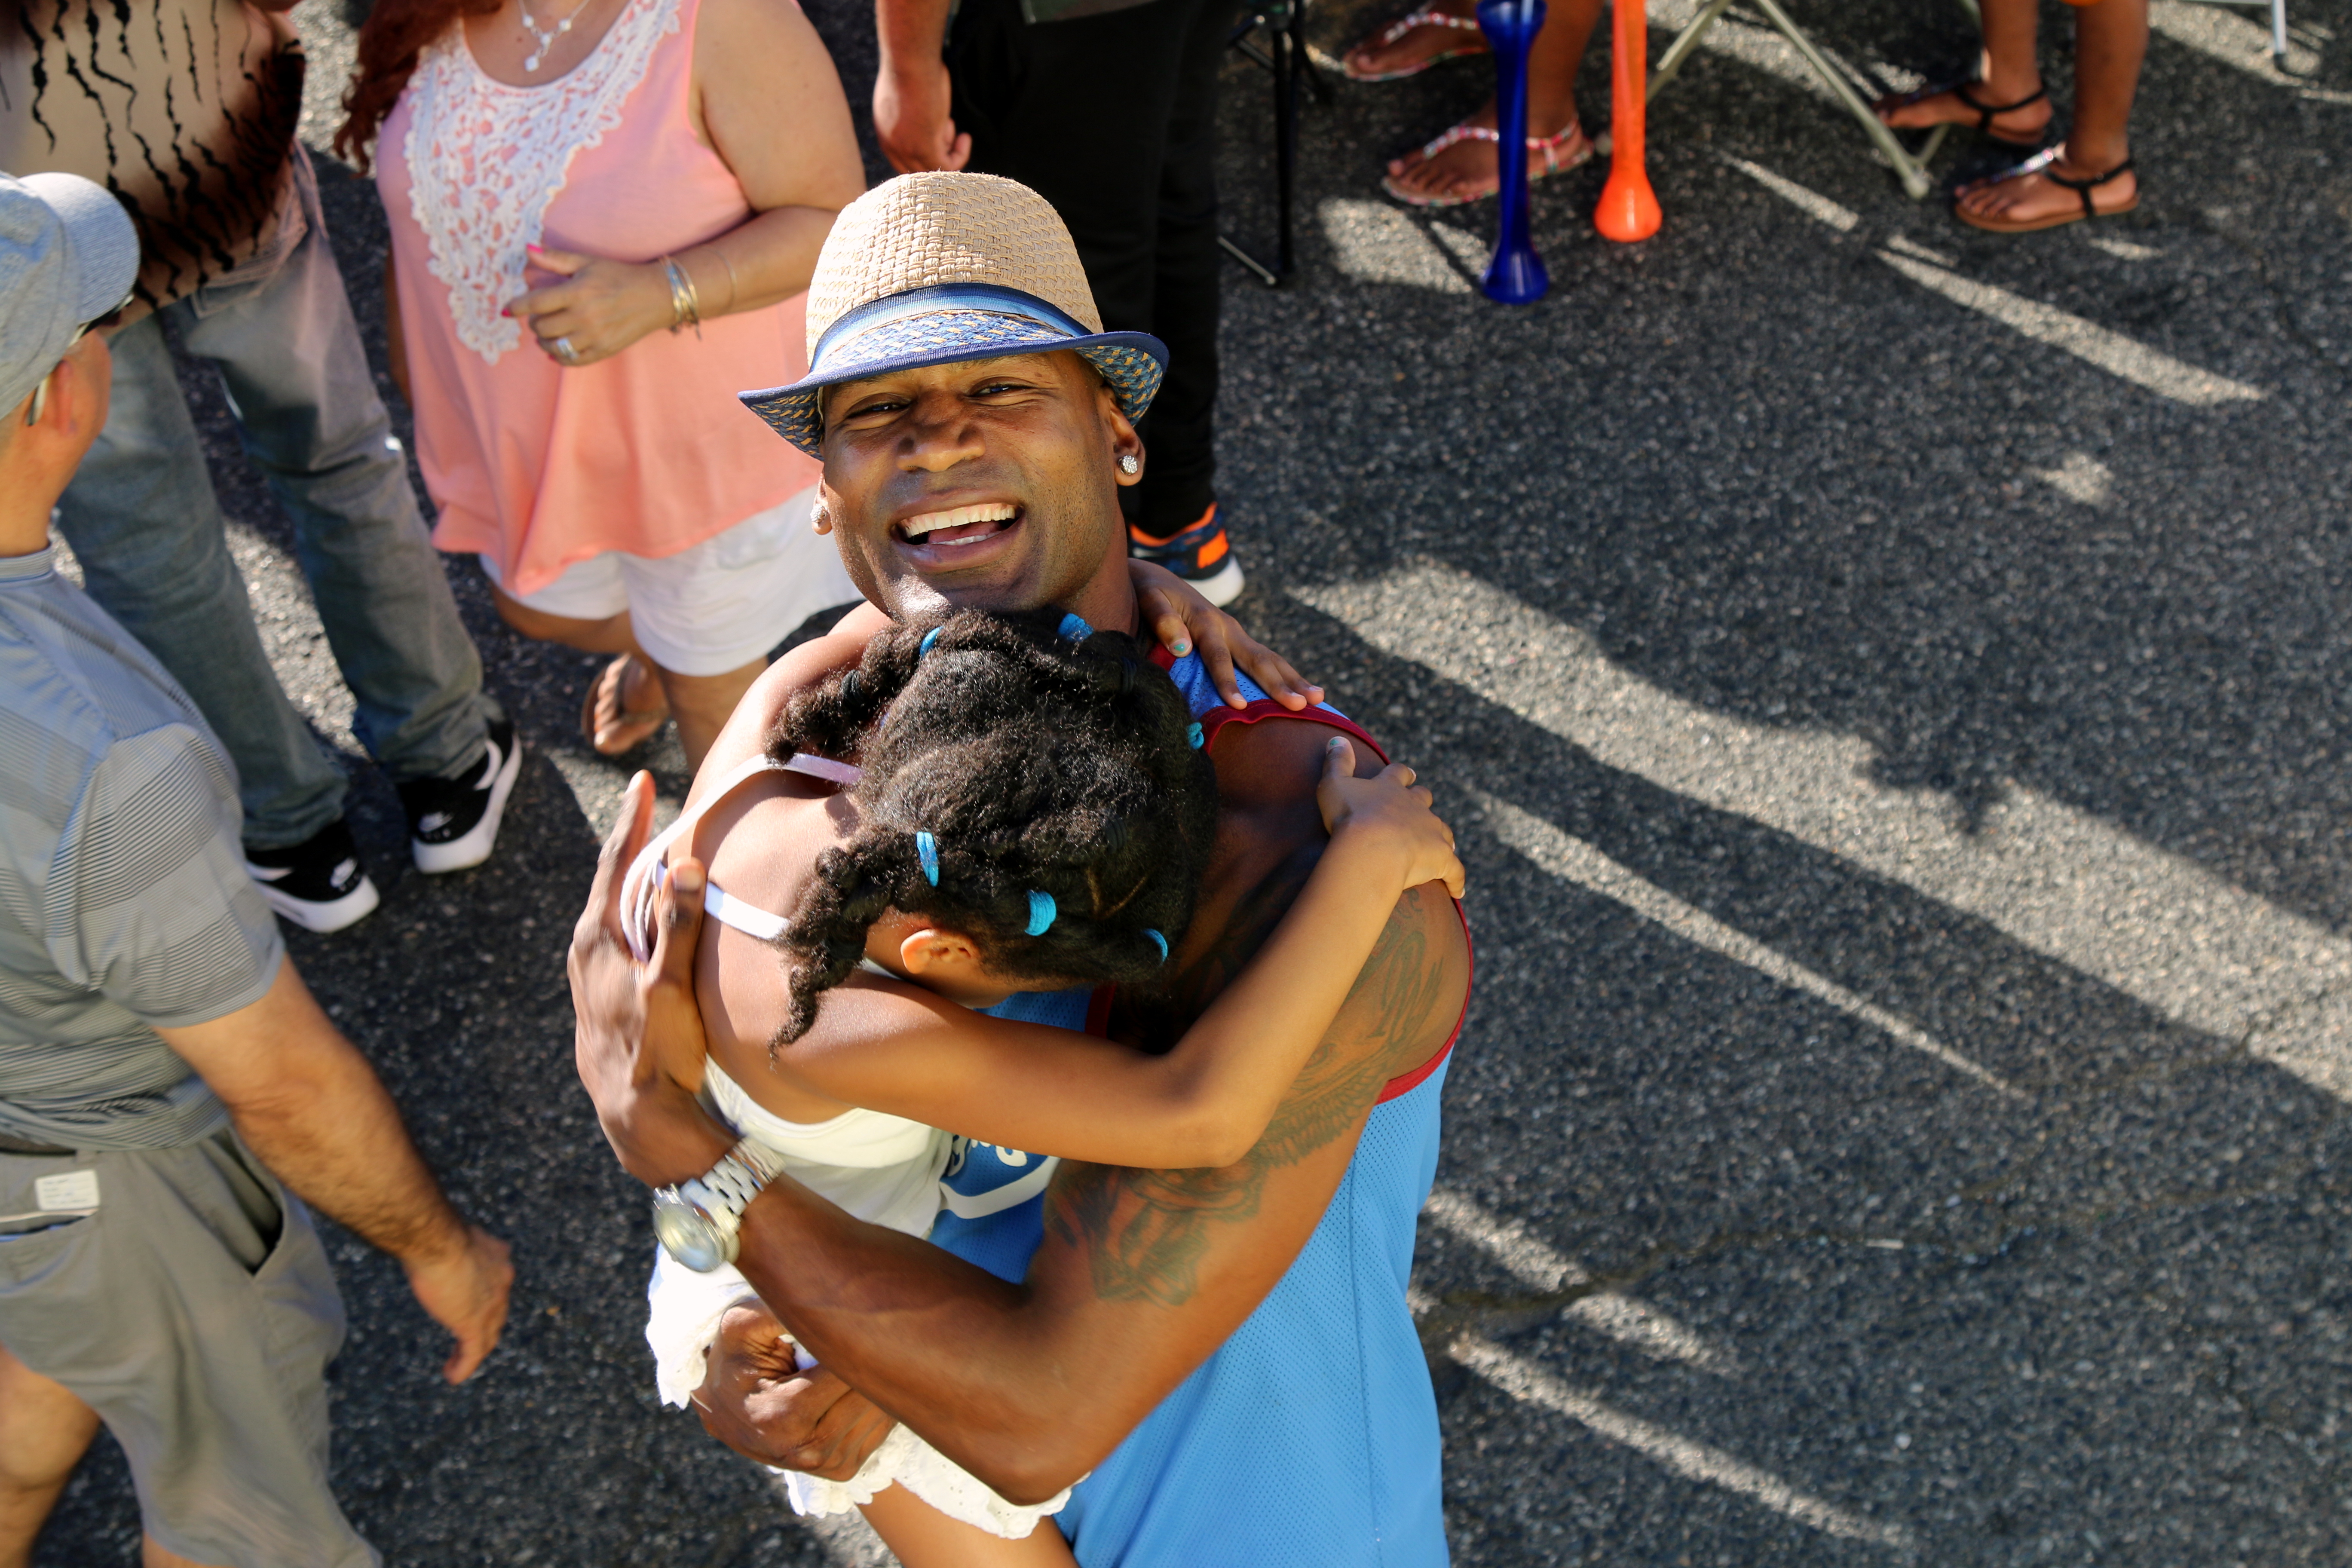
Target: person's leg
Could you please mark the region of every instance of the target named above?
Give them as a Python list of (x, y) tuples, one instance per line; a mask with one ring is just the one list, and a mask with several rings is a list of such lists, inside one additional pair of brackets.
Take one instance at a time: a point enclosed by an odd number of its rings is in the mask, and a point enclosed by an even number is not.
[[(34, 1373), (0, 1346), (0, 1568), (30, 1568), (31, 1551), (41, 1528), (100, 1425), (97, 1412), (59, 1384)], [(142, 1534), (142, 1568), (209, 1568), (169, 1551), (150, 1536)]]
[(261, 281), (208, 288), (187, 300), (184, 341), (189, 353), (215, 363), (233, 403), (247, 457), (262, 470), (294, 524), (296, 551), (341, 670), (355, 700), (353, 731), (394, 780), (457, 777), (481, 761), (489, 724), (503, 715), (482, 689), (480, 659), (463, 626), (441, 563), (430, 543), (401, 453), (374, 386), (306, 168), (295, 182), (308, 226), (273, 275)]
[(1166, 377), (1139, 428), (1148, 460), (1140, 483), (1119, 491), (1129, 522), (1145, 539), (1167, 539), (1202, 521), (1215, 500), (1214, 415), (1220, 374), (1218, 332), (1223, 258), (1218, 240), (1219, 210), (1215, 177), (1217, 150), (1217, 82), (1234, 9), (1232, 0), (1191, 0), (1194, 12), (1181, 47), (1160, 164), (1151, 315), (1148, 326), (1171, 350)]
[(830, 541), (812, 533), (809, 521), (814, 491), (805, 490), (676, 555), (660, 558), (614, 556), (625, 584), (630, 625), (638, 647), (655, 667), (690, 769), (697, 769), (746, 690), (766, 668), (768, 651), (813, 611), (856, 599), (856, 592)]
[(2147, 0), (2099, 0), (2076, 9), (2076, 97), (2072, 125), (2054, 159), (2042, 172), (1974, 185), (1961, 194), (1957, 206), (1964, 220), (1973, 217), (2008, 226), (2043, 224), (2082, 217), (2086, 195), (2095, 213), (2125, 211), (2137, 203), (2137, 177), (2125, 167), (2130, 157), (2128, 122), (2147, 45)]
[[(1581, 134), (1574, 95), (1576, 79), (1605, 0), (1554, 0), (1528, 58), (1528, 136), (1560, 142), (1549, 158), (1560, 166), (1571, 165), (1590, 156), (1590, 142)], [(1409, 199), (1451, 203), (1492, 194), (1499, 179), (1498, 150), (1493, 141), (1465, 136), (1433, 152), (1426, 147), (1389, 162), (1387, 174), (1393, 192)], [(1491, 132), (1496, 126), (1496, 109), (1492, 98), (1465, 123)], [(1448, 0), (1447, 9), (1459, 5), (1461, 15), (1474, 15), (1475, 7), (1466, 0)], [(1542, 173), (1544, 165), (1540, 159), (1531, 162), (1531, 173)]]
[(320, 1568), (375, 1568), (380, 1561), (347, 1521), (328, 1486), (329, 1420), (323, 1373), (344, 1337), (343, 1310), (322, 1245), (306, 1212), (229, 1132), (187, 1148), (53, 1157), (0, 1156), (0, 1213), (32, 1211), (40, 1178), (77, 1169), (94, 1172), (102, 1209), (89, 1217), (0, 1242), (0, 1329), (16, 1358), (92, 1408), (123, 1448), (157, 1563), (316, 1564)]
[(1897, 129), (1925, 128), (1942, 123), (1978, 124), (1984, 108), (2015, 106), (1993, 116), (1986, 130), (1999, 139), (2025, 144), (2039, 139), (2054, 112), (2043, 91), (2037, 58), (2039, 0), (1980, 0), (1983, 47), (1977, 83), (1967, 89), (1884, 98), (1875, 107), (1882, 122)]
[(599, 755), (620, 756), (654, 736), (671, 717), (656, 669), (635, 640), (617, 555), (606, 555), (573, 564), (551, 584), (523, 598), (509, 593), (489, 556), (479, 557), (500, 617), (520, 635), (587, 652), (614, 655), (591, 686), (584, 700), (580, 729)]
[(1476, 27), (1475, 0), (1434, 0), (1431, 3), (1416, 5), (1348, 51), (1342, 61), (1342, 73), (1359, 81), (1377, 82), (1414, 75), (1449, 58), (1489, 53), (1483, 33)]
[(746, 691), (767, 668), (765, 654), (738, 668), (709, 676), (687, 675), (656, 663), (655, 668), (691, 773), (698, 772), (717, 737)]
[(617, 655), (599, 675), (583, 714), (583, 727), (599, 753), (617, 757), (650, 738), (667, 721), (675, 721), (690, 771), (695, 771), (745, 691), (767, 667), (764, 656), (714, 676), (689, 676), (666, 668), (638, 647), (630, 613), (600, 619), (562, 617), (536, 611), (493, 588), (501, 617), (524, 635), (588, 652)]
[(64, 1386), (37, 1373), (0, 1346), (0, 1568), (28, 1568), (34, 1542), (74, 1469), (93, 1439), (100, 1423), (98, 1414)]
[(941, 1513), (898, 1484), (880, 1490), (859, 1510), (904, 1568), (1076, 1568), (1075, 1555), (1051, 1518), (1041, 1521), (1026, 1538), (1007, 1540)]
[(159, 320), (151, 316), (114, 334), (112, 401), (109, 422), (58, 506), (58, 524), (79, 562), (89, 595), (150, 650), (189, 693), (237, 765), (247, 845), (270, 850), (305, 843), (341, 817), (346, 784), (280, 686), (259, 639), (247, 591), (226, 544), (225, 526)]

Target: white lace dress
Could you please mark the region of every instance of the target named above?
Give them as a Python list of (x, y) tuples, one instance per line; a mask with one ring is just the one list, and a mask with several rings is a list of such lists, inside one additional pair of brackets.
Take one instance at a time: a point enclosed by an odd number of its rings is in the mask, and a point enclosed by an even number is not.
[[(856, 1217), (913, 1236), (928, 1236), (946, 1200), (940, 1180), (950, 1154), (950, 1134), (904, 1118), (855, 1107), (819, 1124), (791, 1122), (763, 1109), (714, 1061), (705, 1061), (703, 1096), (707, 1109), (740, 1135), (754, 1139), (790, 1175)], [(846, 1512), (896, 1482), (941, 1512), (1002, 1538), (1023, 1539), (1068, 1501), (1067, 1489), (1040, 1506), (1010, 1503), (900, 1423), (846, 1483), (782, 1470), (793, 1508), (806, 1516)], [(658, 1248), (648, 1292), (647, 1339), (656, 1357), (657, 1387), (664, 1403), (685, 1407), (705, 1377), (708, 1353), (728, 1309), (759, 1299), (749, 1280), (730, 1265), (703, 1275), (685, 1268)], [(626, 931), (641, 959), (648, 951), (655, 882), (667, 872), (663, 856), (702, 814), (752, 777), (787, 770), (841, 783), (855, 782), (856, 769), (822, 758), (797, 756), (782, 764), (761, 756), (743, 764), (640, 853), (623, 883)], [(762, 940), (772, 940), (784, 929), (783, 919), (729, 895), (714, 882), (706, 882), (705, 908), (713, 917)], [(803, 1367), (814, 1362), (795, 1346)]]

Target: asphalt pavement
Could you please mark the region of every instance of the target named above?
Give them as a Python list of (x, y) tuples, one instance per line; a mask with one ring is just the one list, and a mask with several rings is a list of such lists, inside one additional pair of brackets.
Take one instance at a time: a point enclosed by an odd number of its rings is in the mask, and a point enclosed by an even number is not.
[[(1493, 205), (1411, 213), (1381, 195), (1379, 163), (1476, 107), (1488, 68), (1475, 59), (1384, 87), (1339, 82), (1300, 112), (1297, 274), (1277, 290), (1228, 269), (1221, 485), (1253, 587), (1236, 608), (1431, 779), (1462, 832), (1480, 966), (1414, 1281), (1446, 1428), (1449, 1531), (1462, 1564), (2337, 1563), (2351, 1556), (2352, 1319), (2352, 854), (2346, 844), (2352, 347), (2352, 6), (2294, 0), (2289, 71), (2273, 67), (2252, 14), (2158, 0), (2137, 131), (2143, 205), (2128, 218), (2018, 239), (1978, 235), (1904, 194), (1801, 62), (1740, 5), (1653, 108), (1648, 140), (1664, 229), (1633, 247), (1592, 234), (1599, 163), (1539, 184), (1533, 206), (1551, 294), (1517, 310), (1478, 297)], [(394, 1563), (724, 1565), (878, 1562), (858, 1531), (805, 1529), (756, 1473), (655, 1403), (641, 1331), (646, 1205), (610, 1160), (572, 1074), (562, 947), (626, 772), (587, 753), (575, 721), (594, 661), (506, 633), (470, 562), (450, 571), (489, 673), (532, 747), (494, 860), (429, 881), (407, 869), (395, 797), (364, 762), (277, 508), (240, 458), (217, 390), (191, 373), (237, 550), (285, 682), (353, 774), (355, 826), (385, 906), (347, 934), (289, 939), (304, 973), (382, 1071), (461, 1205), (514, 1240), (520, 1277), (507, 1342), (473, 1384), (439, 1384), (440, 1341), (386, 1259), (332, 1232), (354, 1331), (335, 1375), (336, 1484), (355, 1521)], [(1840, 66), (1897, 88), (1964, 69), (1973, 36), (1955, 6), (1806, 0), (1790, 7)], [(1262, 253), (1275, 232), (1267, 84), (1237, 55), (1223, 110), (1229, 227)], [(125, 1561), (137, 1529), (122, 1464), (103, 1439), (43, 1538), (43, 1568)], [(333, 237), (380, 357), (382, 217), (369, 185), (325, 172)], [(870, 11), (812, 4), (859, 105), (871, 76)], [(316, 142), (348, 43), (337, 0), (310, 0)], [(1402, 3), (1318, 7), (1309, 32), (1333, 56)], [(2048, 5), (2043, 58), (2066, 101), (2067, 8)], [(1581, 84), (1588, 124), (1608, 119), (1605, 48)], [(1694, 7), (1659, 0), (1653, 56)], [(674, 796), (681, 761), (667, 743), (647, 754)], [(1983, 155), (1964, 143), (1938, 156), (1939, 180)]]

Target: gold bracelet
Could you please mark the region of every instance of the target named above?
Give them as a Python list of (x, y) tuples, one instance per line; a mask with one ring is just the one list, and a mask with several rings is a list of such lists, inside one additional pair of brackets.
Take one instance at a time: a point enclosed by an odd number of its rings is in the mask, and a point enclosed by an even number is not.
[(669, 331), (674, 335), (682, 325), (692, 324), (697, 337), (700, 339), (698, 297), (691, 279), (673, 258), (666, 254), (659, 258), (664, 265), (672, 297), (673, 317)]
[(730, 260), (723, 250), (714, 243), (707, 246), (721, 261), (730, 279), (730, 290), (727, 306), (719, 314), (723, 315), (733, 311), (740, 300), (740, 284)]

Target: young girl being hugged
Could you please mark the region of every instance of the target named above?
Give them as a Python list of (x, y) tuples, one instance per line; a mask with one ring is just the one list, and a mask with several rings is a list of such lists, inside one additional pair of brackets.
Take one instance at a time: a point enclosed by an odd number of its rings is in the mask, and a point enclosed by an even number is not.
[[(975, 613), (877, 634), (858, 664), (794, 698), (764, 753), (734, 771), (639, 856), (624, 888), (633, 942), (649, 952), (655, 889), (670, 854), (708, 862), (697, 986), (710, 1044), (697, 1089), (741, 1138), (737, 1158), (790, 1174), (862, 1219), (925, 1236), (939, 1215), (951, 1136), (1038, 1156), (1156, 1168), (1222, 1166), (1246, 1153), (1339, 1011), (1402, 892), (1433, 879), (1462, 890), (1451, 835), (1402, 766), (1358, 780), (1349, 741), (1334, 736), (1318, 796), (1332, 840), (1293, 908), (1256, 957), (1165, 1055), (1149, 1056), (1078, 1032), (985, 1015), (1075, 987), (1156, 982), (1188, 925), (1218, 817), (1215, 775), (1186, 700), (1130, 638), (1051, 612), (1000, 618)], [(1068, 1494), (1034, 1508), (1010, 1504), (902, 1426), (848, 1484), (790, 1476), (793, 1504), (808, 1513), (860, 1506), (907, 1566), (1071, 1563), (1058, 1530), (1035, 1528)], [(649, 1329), (665, 1399), (685, 1405), (725, 1309), (753, 1292), (719, 1251), (698, 1250), (689, 1224), (656, 1261)], [(887, 1027), (859, 1028), (861, 1009), (895, 1002)], [(929, 1020), (908, 1028), (906, 986), (919, 986)], [(831, 1013), (821, 1047), (807, 1037), (821, 1005)]]

